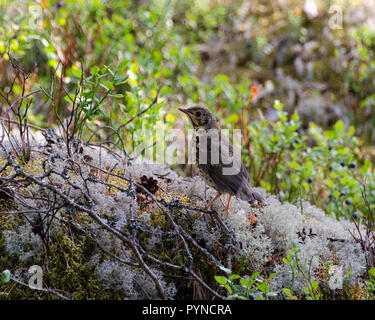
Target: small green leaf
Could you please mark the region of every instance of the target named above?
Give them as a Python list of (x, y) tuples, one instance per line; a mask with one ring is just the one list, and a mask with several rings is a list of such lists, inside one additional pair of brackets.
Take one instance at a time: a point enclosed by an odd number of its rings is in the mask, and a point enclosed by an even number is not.
[(229, 276), (230, 281), (231, 280), (235, 280), (240, 278), (240, 276), (235, 274), (233, 274)]
[(129, 76), (127, 75), (123, 75), (125, 76), (118, 77), (117, 76), (114, 80), (115, 85), (119, 85), (125, 83), (127, 80)]
[(289, 165), (291, 168), (296, 170), (300, 169), (300, 166), (297, 162), (291, 161), (290, 160)]
[(296, 122), (299, 121), (299, 117), (296, 111), (295, 111), (292, 116), (291, 119), (291, 120)]
[(225, 284), (224, 286), (231, 295), (233, 292), (233, 291), (228, 284)]
[(255, 272), (255, 274), (254, 272), (250, 278), (250, 280), (254, 280), (260, 273), (261, 272)]
[(341, 132), (345, 130), (345, 126), (343, 122), (343, 121), (340, 120), (336, 122), (334, 126), (334, 129), (337, 131)]
[(111, 95), (112, 97), (117, 98), (124, 98), (124, 95), (122, 94), (114, 94), (116, 95)]
[(289, 296), (292, 296), (292, 294), (291, 290), (287, 288), (284, 288), (282, 289), (285, 294)]
[(229, 116), (226, 120), (227, 122), (233, 124), (231, 123), (235, 123), (239, 121), (239, 115), (237, 113), (233, 113), (233, 114)]
[(268, 279), (269, 280), (273, 279), (276, 275), (276, 273), (271, 273)]
[(257, 288), (261, 291), (265, 293), (269, 291), (269, 289), (267, 285), (263, 283), (259, 283), (261, 284), (257, 284)]
[(114, 90), (115, 88), (112, 82), (108, 81), (104, 81), (102, 85), (103, 86), (108, 90)]
[(310, 293), (308, 289), (303, 288), (302, 291), (308, 294)]
[(117, 68), (120, 70), (127, 68), (128, 64), (129, 66), (130, 60), (126, 60), (128, 59), (124, 60), (119, 64)]
[(78, 69), (72, 69), (72, 72), (76, 77), (81, 78), (82, 75), (82, 71)]
[(104, 111), (101, 109), (96, 109), (93, 113), (94, 115), (105, 116)]
[(246, 287), (249, 287), (251, 283), (246, 279), (242, 278), (241, 277), (240, 282), (241, 284)]
[(75, 96), (65, 95), (64, 98), (64, 100), (68, 102), (69, 103), (73, 103), (74, 97)]
[(332, 189), (334, 188), (334, 183), (331, 179), (327, 179), (326, 182), (328, 186)]
[(277, 114), (280, 120), (283, 120), (281, 121), (286, 122), (288, 120), (287, 115), (287, 113), (286, 112), (278, 111)]
[(94, 67), (90, 69), (90, 71), (91, 75), (96, 75), (100, 70), (101, 69), (97, 66), (94, 66)]
[(370, 276), (375, 279), (375, 267), (371, 268), (370, 267), (369, 271), (368, 271)]
[(313, 163), (311, 161), (307, 161), (305, 164), (305, 168), (309, 170), (312, 170), (313, 168)]
[(214, 81), (219, 82), (229, 82), (230, 80), (228, 76), (223, 74), (218, 74), (214, 79)]
[(318, 283), (315, 281), (311, 283), (312, 288), (315, 292), (318, 288)]
[(129, 107), (131, 107), (135, 104), (137, 100), (136, 96), (132, 93), (128, 91), (126, 93), (126, 100)]
[(228, 282), (226, 278), (222, 276), (216, 276), (214, 277), (216, 281), (220, 284), (224, 285), (228, 283), (226, 282)]
[(364, 163), (364, 164), (361, 169), (361, 174), (365, 174), (367, 173), (369, 169), (371, 164), (369, 160), (365, 160)]
[(283, 109), (283, 105), (279, 100), (275, 100), (273, 106), (276, 110), (281, 110)]

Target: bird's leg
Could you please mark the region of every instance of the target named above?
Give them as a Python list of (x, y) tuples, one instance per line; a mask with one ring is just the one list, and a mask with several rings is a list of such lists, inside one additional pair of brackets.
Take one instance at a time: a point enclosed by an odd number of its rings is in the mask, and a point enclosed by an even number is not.
[(215, 200), (221, 196), (221, 193), (218, 192), (217, 194), (210, 202), (204, 209), (204, 210), (208, 210), (211, 206)]
[(227, 206), (226, 206), (225, 210), (227, 214), (228, 217), (229, 213), (230, 204), (232, 196), (232, 195), (229, 195), (228, 200)]

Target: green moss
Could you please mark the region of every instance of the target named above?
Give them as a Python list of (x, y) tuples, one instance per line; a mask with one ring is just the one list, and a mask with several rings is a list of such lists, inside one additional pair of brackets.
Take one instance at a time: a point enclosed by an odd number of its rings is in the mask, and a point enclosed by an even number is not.
[[(16, 258), (8, 256), (5, 251), (4, 244), (5, 239), (1, 231), (0, 244), (0, 270), (8, 269), (12, 271), (20, 269), (26, 272), (31, 265), (38, 265), (42, 266), (43, 272), (43, 287), (53, 289), (73, 299), (121, 299), (122, 295), (121, 292), (105, 289), (98, 280), (95, 273), (94, 266), (88, 262), (95, 251), (95, 244), (85, 236), (75, 235), (70, 238), (68, 230), (63, 230), (52, 242), (50, 248), (50, 255), (44, 254), (40, 257), (36, 257), (30, 262), (21, 262)], [(0, 292), (6, 292), (2, 296), (3, 299), (60, 299), (57, 296), (28, 288), (17, 284), (11, 282), (0, 287)], [(8, 219), (3, 217), (0, 221), (0, 231), (7, 229), (11, 229)]]

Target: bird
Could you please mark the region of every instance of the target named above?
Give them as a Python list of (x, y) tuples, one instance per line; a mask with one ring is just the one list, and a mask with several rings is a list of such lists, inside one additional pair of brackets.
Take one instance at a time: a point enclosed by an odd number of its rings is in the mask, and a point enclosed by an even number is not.
[[(193, 127), (194, 131), (193, 137), (195, 145), (195, 158), (200, 176), (204, 179), (207, 184), (217, 191), (216, 195), (204, 209), (208, 210), (217, 199), (223, 194), (229, 194), (228, 201), (225, 210), (228, 216), (232, 195), (251, 204), (257, 201), (261, 204), (265, 202), (263, 197), (251, 188), (250, 179), (246, 168), (239, 155), (233, 152), (233, 145), (229, 140), (222, 132), (218, 122), (209, 109), (199, 106), (184, 108), (177, 108), (187, 115)], [(215, 153), (220, 156), (215, 158)], [(207, 161), (201, 161), (200, 157)], [(233, 170), (228, 170), (233, 167)]]

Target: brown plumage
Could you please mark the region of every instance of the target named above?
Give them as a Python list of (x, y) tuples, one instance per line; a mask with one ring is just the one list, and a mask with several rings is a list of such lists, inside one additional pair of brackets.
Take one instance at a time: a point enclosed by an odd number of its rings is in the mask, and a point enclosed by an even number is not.
[[(221, 194), (228, 193), (229, 195), (228, 203), (225, 210), (228, 212), (231, 198), (232, 195), (250, 203), (254, 203), (255, 201), (264, 202), (263, 197), (252, 190), (249, 177), (245, 166), (238, 155), (234, 153), (232, 144), (222, 132), (216, 120), (212, 114), (207, 108), (199, 107), (192, 107), (187, 109), (179, 108), (179, 110), (185, 113), (189, 118), (194, 128), (196, 162), (199, 170), (200, 174), (210, 186), (217, 190), (218, 194), (206, 207), (207, 210), (212, 204)], [(215, 158), (215, 154), (221, 155)], [(228, 172), (231, 167), (232, 171)]]

